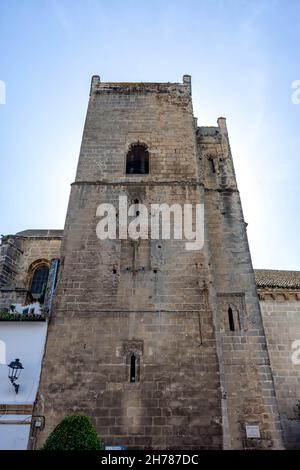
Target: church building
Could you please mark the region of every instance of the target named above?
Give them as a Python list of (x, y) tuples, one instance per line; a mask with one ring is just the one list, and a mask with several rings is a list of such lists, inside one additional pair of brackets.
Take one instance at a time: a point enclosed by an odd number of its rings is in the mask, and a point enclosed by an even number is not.
[[(99, 76), (93, 76), (76, 177), (72, 185), (64, 230), (30, 230), (3, 237), (0, 254), (0, 310), (12, 316), (11, 305), (23, 315), (40, 315), (48, 325), (47, 339), (35, 403), (32, 402), (29, 448), (39, 449), (51, 431), (66, 415), (83, 414), (90, 416), (106, 445), (139, 449), (276, 449), (300, 447), (300, 417), (299, 412), (300, 366), (297, 362), (297, 341), (300, 337), (300, 272), (253, 270), (244, 218), (234, 168), (225, 118), (220, 117), (215, 126), (200, 126), (193, 113), (190, 75), (184, 75), (181, 83), (102, 83)], [(152, 223), (157, 215), (160, 223), (171, 223), (171, 229), (154, 232)], [(189, 218), (185, 211), (191, 210), (191, 232), (196, 235), (195, 241), (188, 237), (186, 228)], [(43, 304), (40, 312), (30, 311), (39, 303)], [(107, 235), (100, 230), (106, 222)], [(128, 236), (139, 231), (141, 236)], [(182, 220), (182, 229), (175, 224)]]

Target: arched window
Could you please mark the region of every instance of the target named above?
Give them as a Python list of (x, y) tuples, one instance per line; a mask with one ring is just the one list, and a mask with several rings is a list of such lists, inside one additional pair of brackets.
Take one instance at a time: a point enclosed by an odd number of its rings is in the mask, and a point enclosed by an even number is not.
[(45, 265), (39, 267), (37, 267), (34, 272), (32, 277), (31, 288), (30, 290), (32, 294), (36, 296), (42, 294), (45, 286), (47, 283), (49, 272), (49, 267)]
[(138, 142), (137, 144), (133, 144), (128, 151), (126, 159), (126, 174), (149, 174), (149, 154), (146, 145), (142, 144)]

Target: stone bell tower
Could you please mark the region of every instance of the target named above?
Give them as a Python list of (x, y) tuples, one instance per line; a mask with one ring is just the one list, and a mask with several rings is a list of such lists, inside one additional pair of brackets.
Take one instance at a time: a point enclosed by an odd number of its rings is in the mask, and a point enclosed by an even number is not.
[[(207, 449), (261, 447), (281, 447), (281, 435), (275, 395), (244, 222), (230, 151), (225, 119), (219, 118), (217, 127), (198, 127), (192, 109), (190, 76), (185, 75), (182, 83), (102, 83), (97, 75), (93, 77), (76, 178), (72, 185), (62, 244), (60, 277), (51, 318), (40, 386), (35, 412), (45, 416), (45, 429), (37, 433), (34, 447), (39, 448), (53, 427), (67, 414), (85, 414), (91, 417), (106, 444), (127, 446), (131, 448), (189, 449)], [(140, 203), (150, 208), (151, 204), (204, 204), (204, 248), (188, 251), (182, 239), (154, 239), (150, 236), (135, 240), (129, 238), (99, 239), (96, 231), (99, 220), (97, 209), (100, 204), (111, 204), (117, 208), (121, 196), (139, 211)], [(254, 438), (246, 435), (250, 426), (259, 434)], [(116, 209), (116, 223), (123, 216)]]

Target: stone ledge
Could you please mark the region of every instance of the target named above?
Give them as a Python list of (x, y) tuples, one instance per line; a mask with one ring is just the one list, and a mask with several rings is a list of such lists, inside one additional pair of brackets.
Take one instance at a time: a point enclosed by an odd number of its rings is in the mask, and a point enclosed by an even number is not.
[(295, 290), (285, 289), (262, 289), (258, 288), (257, 290), (258, 296), (260, 301), (266, 301), (270, 300), (282, 302), (287, 301), (300, 301), (300, 291), (299, 289)]
[[(103, 180), (103, 181), (98, 180), (94, 181), (76, 181), (70, 184), (71, 186), (90, 185), (115, 186), (119, 185), (130, 186), (142, 185), (143, 186), (167, 186), (171, 185), (178, 186), (203, 186), (202, 182), (196, 180), (176, 181), (172, 180), (166, 181), (160, 181), (150, 180), (146, 179), (137, 181), (119, 180), (121, 181), (107, 181)], [(145, 175), (141, 175), (141, 177), (145, 177)]]

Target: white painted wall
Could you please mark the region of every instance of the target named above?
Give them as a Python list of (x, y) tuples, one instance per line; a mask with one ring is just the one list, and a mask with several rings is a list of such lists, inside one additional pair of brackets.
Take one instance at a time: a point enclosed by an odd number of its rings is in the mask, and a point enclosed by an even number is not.
[(29, 415), (0, 415), (0, 450), (26, 450), (28, 442), (30, 430), (31, 416)]
[[(47, 328), (47, 322), (33, 322), (25, 321), (11, 322), (0, 321), (0, 404), (32, 404), (35, 399), (38, 387), (41, 369), (41, 363), (44, 351)], [(7, 364), (18, 357), (25, 368), (21, 372), (20, 377), (18, 382), (20, 385), (18, 394), (16, 394), (13, 387), (8, 378), (8, 369)], [(14, 426), (12, 425), (3, 425), (6, 426)]]

